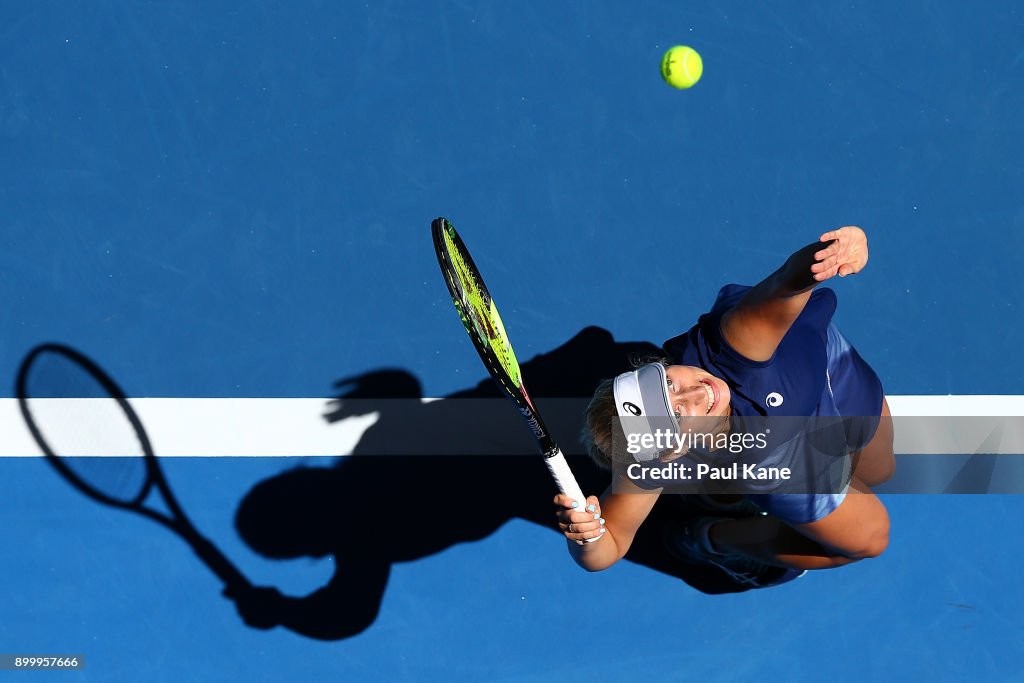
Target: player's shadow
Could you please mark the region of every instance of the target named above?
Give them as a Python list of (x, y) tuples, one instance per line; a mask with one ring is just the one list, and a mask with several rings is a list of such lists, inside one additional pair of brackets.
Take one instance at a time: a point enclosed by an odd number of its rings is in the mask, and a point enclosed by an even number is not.
[[(243, 617), (251, 626), (268, 627), (279, 624), (310, 637), (328, 640), (354, 636), (370, 626), (378, 613), (392, 564), (433, 555), (457, 543), (483, 539), (513, 518), (528, 520), (558, 533), (552, 500), (556, 490), (529, 431), (509, 401), (501, 397), (490, 378), (438, 401), (422, 403), (419, 380), (403, 369), (385, 369), (338, 381), (339, 397), (330, 403), (325, 419), (334, 422), (375, 411), (380, 417), (362, 436), (353, 453), (327, 468), (297, 468), (258, 483), (243, 499), (236, 516), (236, 527), (249, 546), (267, 558), (333, 557), (337, 570), (327, 585), (304, 597), (283, 597), (275, 588), (260, 588), (236, 599)], [(597, 468), (583, 452), (578, 435), (586, 402), (599, 382), (631, 368), (630, 359), (660, 353), (649, 343), (616, 343), (608, 331), (589, 326), (562, 346), (522, 364), (528, 388), (564, 451), (584, 493), (599, 495), (610, 482), (608, 473)], [(680, 578), (708, 594), (743, 590), (708, 570), (680, 565), (667, 555), (660, 538), (665, 518), (693, 515), (673, 496), (663, 496), (637, 536), (626, 559)]]

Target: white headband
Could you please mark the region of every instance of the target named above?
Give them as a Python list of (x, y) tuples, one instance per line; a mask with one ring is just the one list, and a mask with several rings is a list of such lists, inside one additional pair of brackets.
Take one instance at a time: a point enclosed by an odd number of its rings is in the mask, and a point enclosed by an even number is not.
[[(678, 421), (675, 416), (667, 384), (667, 378), (664, 366), (660, 363), (652, 363), (633, 371), (621, 374), (614, 379), (613, 391), (617, 412), (627, 437), (633, 434), (652, 434), (657, 430), (667, 430), (676, 435), (680, 434)], [(660, 452), (659, 448), (640, 448), (633, 456), (638, 463), (654, 459)]]

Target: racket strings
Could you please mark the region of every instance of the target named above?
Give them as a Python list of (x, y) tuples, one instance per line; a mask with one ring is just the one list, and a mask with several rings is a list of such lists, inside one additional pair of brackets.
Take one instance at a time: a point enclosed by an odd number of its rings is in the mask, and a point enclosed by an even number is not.
[(36, 356), (26, 376), (23, 398), (30, 422), (36, 430), (44, 448), (76, 483), (100, 495), (122, 503), (135, 502), (144, 492), (148, 475), (144, 448), (134, 425), (119, 400), (85, 367), (73, 359), (57, 351), (47, 351)]
[(455, 241), (450, 230), (445, 230), (444, 239), (449, 259), (452, 264), (453, 275), (457, 280), (455, 290), (460, 293), (455, 302), (463, 322), (470, 334), (475, 334), (479, 341), (489, 346), (500, 366), (500, 370), (507, 377), (514, 387), (522, 387), (519, 365), (498, 312), (488, 292), (466, 257), (463, 250)]
[(137, 502), (142, 495), (146, 484), (146, 468), (144, 459), (140, 456), (80, 456), (78, 457), (64, 457), (61, 462), (72, 471), (75, 477), (90, 488), (103, 495), (116, 501), (127, 504)]

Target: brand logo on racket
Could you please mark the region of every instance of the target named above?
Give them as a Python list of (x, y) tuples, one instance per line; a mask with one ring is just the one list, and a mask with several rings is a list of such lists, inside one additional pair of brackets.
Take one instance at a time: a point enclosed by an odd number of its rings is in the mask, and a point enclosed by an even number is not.
[(784, 401), (784, 399), (782, 395), (776, 392), (772, 392), (767, 395), (765, 402), (768, 407), (776, 407), (782, 405)]
[(623, 402), (623, 408), (635, 416), (641, 416), (642, 412), (640, 408), (633, 403), (629, 402)]
[(541, 427), (539, 422), (531, 411), (527, 408), (523, 407), (519, 407), (519, 411), (527, 421), (528, 425), (534, 433), (537, 438), (543, 438), (546, 434), (545, 432)]

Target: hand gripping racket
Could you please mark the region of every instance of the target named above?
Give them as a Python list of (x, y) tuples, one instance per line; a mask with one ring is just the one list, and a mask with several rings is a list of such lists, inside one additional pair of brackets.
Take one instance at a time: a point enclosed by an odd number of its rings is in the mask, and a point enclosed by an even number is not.
[[(454, 228), (444, 217), (432, 221), (433, 243), (442, 272), (455, 306), (466, 329), (487, 370), (506, 396), (511, 399), (533, 433), (543, 455), (547, 466), (560, 491), (583, 505), (586, 499), (573, 475), (563, 454), (551, 436), (527, 392), (515, 354), (496, 307), (466, 247)], [(600, 537), (586, 540), (596, 541)]]
[[(59, 344), (44, 344), (33, 349), (22, 363), (17, 377), (16, 392), (21, 412), (34, 439), (51, 465), (74, 487), (96, 501), (143, 515), (174, 531), (190, 545), (200, 559), (232, 590), (249, 588), (251, 584), (209, 541), (200, 535), (186, 516), (170, 490), (141, 422), (121, 389), (100, 367), (77, 351)], [(144, 504), (155, 487), (167, 513)]]

